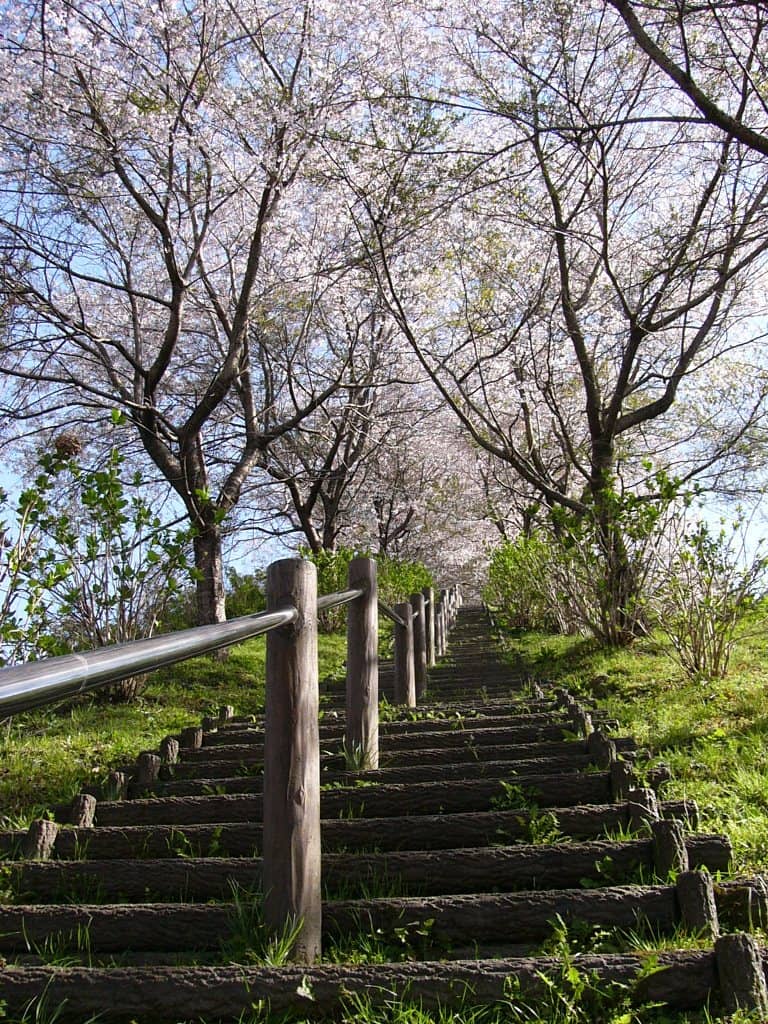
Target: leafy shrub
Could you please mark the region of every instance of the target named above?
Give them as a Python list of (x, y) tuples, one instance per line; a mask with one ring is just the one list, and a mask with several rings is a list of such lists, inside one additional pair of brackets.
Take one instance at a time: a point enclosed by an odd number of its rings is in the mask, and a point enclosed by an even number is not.
[(551, 543), (542, 532), (537, 532), (528, 537), (521, 535), (514, 540), (506, 540), (491, 552), (488, 573), (488, 582), (484, 591), (484, 598), (488, 604), (497, 609), (504, 624), (507, 628), (565, 632), (569, 626), (559, 613), (557, 594), (553, 582), (553, 564), (555, 556)]
[[(122, 477), (124, 458), (115, 448), (98, 469), (85, 469), (78, 461), (79, 450), (58, 445), (40, 457), (37, 477), (20, 497), (11, 523), (2, 523), (5, 544), (0, 564), (3, 610), (0, 638), (2, 660), (6, 663), (118, 643), (153, 634), (170, 600), (180, 591), (182, 581), (188, 573), (188, 534), (165, 527), (141, 493), (141, 476), (134, 475), (129, 489)], [(112, 696), (123, 699), (136, 693), (138, 681), (127, 681), (111, 689)]]
[(737, 519), (729, 533), (724, 526), (715, 534), (703, 520), (685, 534), (672, 561), (655, 603), (655, 624), (669, 641), (672, 655), (690, 679), (718, 679), (726, 675), (732, 649), (745, 625), (748, 614), (756, 607), (760, 593), (765, 587), (768, 558), (759, 552), (748, 556), (740, 523)]
[[(353, 558), (360, 556), (374, 557), (377, 563), (377, 578), (379, 598), (389, 605), (409, 599), (410, 595), (433, 585), (433, 579), (426, 567), (419, 563), (395, 559), (388, 556), (375, 555), (345, 547), (332, 551), (322, 550), (316, 553), (302, 547), (299, 552), (301, 557), (309, 559), (316, 565), (318, 573), (318, 595), (326, 595), (347, 589), (349, 565)], [(347, 616), (343, 607), (321, 613), (320, 627), (323, 631), (330, 632), (342, 629)]]
[(241, 574), (231, 567), (227, 572), (226, 597), (226, 612), (229, 619), (260, 612), (264, 610), (266, 606), (265, 586), (266, 576), (265, 570), (252, 573)]
[(520, 536), (499, 546), (491, 554), (486, 600), (497, 608), (510, 627), (589, 634), (605, 645), (623, 645), (648, 632), (647, 606), (668, 561), (674, 522), (690, 496), (679, 495), (680, 484), (660, 470), (650, 477), (649, 493), (637, 495), (607, 485), (580, 513), (562, 508), (551, 509), (548, 521), (530, 536)]

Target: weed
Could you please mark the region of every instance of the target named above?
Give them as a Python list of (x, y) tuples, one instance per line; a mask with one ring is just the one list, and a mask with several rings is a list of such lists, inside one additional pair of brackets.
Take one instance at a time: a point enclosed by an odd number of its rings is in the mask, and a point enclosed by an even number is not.
[(371, 770), (372, 766), (371, 757), (371, 751), (362, 745), (354, 745), (350, 748), (345, 741), (343, 745), (343, 753), (346, 770), (354, 772), (361, 772)]
[(423, 921), (410, 922), (404, 921), (387, 931), (381, 928), (372, 929), (359, 924), (357, 928), (349, 929), (343, 934), (332, 937), (326, 945), (323, 957), (324, 962), (343, 964), (373, 964), (409, 961), (423, 958), (428, 948), (434, 946), (433, 935), (434, 918)]
[(635, 866), (630, 872), (618, 868), (609, 854), (594, 862), (595, 877), (584, 877), (580, 879), (581, 886), (586, 889), (594, 889), (616, 884), (627, 885), (633, 884), (644, 885), (652, 884), (656, 880), (652, 870), (645, 865), (639, 862)]
[(207, 784), (202, 787), (202, 794), (206, 796), (222, 796), (227, 794), (228, 790), (226, 786), (222, 784)]
[[(579, 952), (616, 952), (616, 933), (612, 930), (573, 921), (568, 926), (559, 915), (552, 923), (553, 931), (551, 939), (543, 946), (545, 951), (557, 957), (558, 967), (552, 972), (538, 972), (543, 989), (533, 1003), (526, 1002), (515, 979), (508, 979), (507, 1004), (507, 1020), (512, 1024), (591, 1024), (598, 1021), (602, 1024), (643, 1024), (652, 1018), (647, 1014), (657, 1008), (657, 1004), (647, 1004), (642, 1007), (633, 1005), (633, 985), (601, 982), (596, 973), (580, 969), (578, 958)], [(642, 968), (637, 980), (657, 970), (655, 959), (649, 958)]]
[[(625, 825), (617, 824), (613, 826), (606, 825), (603, 830), (602, 837), (605, 841), (624, 842), (634, 840), (638, 838), (638, 830), (634, 830), (627, 824)], [(645, 825), (642, 825), (641, 830), (647, 829)]]
[(270, 967), (280, 967), (289, 962), (292, 951), (303, 926), (301, 920), (287, 925), (278, 936), (265, 924), (263, 913), (263, 895), (249, 890), (232, 881), (231, 886), (232, 897), (229, 937), (222, 944), (222, 954), (228, 962), (242, 964)]
[(481, 753), (472, 736), (464, 745), (465, 749), (469, 752), (475, 761), (479, 761), (481, 757)]
[(408, 895), (414, 895), (414, 887), (406, 885), (399, 876), (390, 874), (387, 870), (371, 865), (363, 878), (357, 878), (348, 876), (338, 880), (331, 886), (327, 882), (323, 883), (324, 899), (329, 900), (362, 899), (372, 900), (376, 899), (397, 898)]
[[(52, 1005), (46, 986), (42, 994), (29, 1001), (24, 1008), (20, 1016), (13, 1018), (6, 1015), (4, 1005), (0, 1002), (0, 1020), (5, 1024), (56, 1024), (61, 1018), (66, 1008), (66, 1001)], [(104, 1019), (101, 1012), (82, 1020), (80, 1024), (97, 1024)]]
[(538, 812), (534, 811), (526, 819), (519, 817), (518, 822), (526, 828), (527, 834), (526, 838), (529, 843), (539, 845), (555, 844), (567, 841), (567, 837), (560, 831), (557, 816), (551, 811)]
[(504, 780), (498, 780), (501, 788), (501, 793), (491, 799), (490, 804), (494, 810), (511, 810), (529, 807), (534, 809), (537, 805), (526, 788), (518, 784), (508, 782)]
[(173, 828), (170, 833), (166, 841), (167, 848), (170, 855), (181, 858), (191, 858), (200, 856), (200, 852), (198, 848), (193, 846), (187, 835), (183, 831)]
[(350, 799), (346, 806), (340, 809), (338, 815), (339, 819), (348, 820), (355, 820), (363, 817), (365, 808), (365, 801), (355, 801)]
[(23, 938), (28, 951), (41, 959), (46, 965), (64, 968), (84, 964), (89, 967), (93, 965), (90, 930), (87, 925), (78, 925), (74, 931), (68, 932), (55, 932), (47, 935), (42, 942), (35, 942), (29, 939), (25, 930)]

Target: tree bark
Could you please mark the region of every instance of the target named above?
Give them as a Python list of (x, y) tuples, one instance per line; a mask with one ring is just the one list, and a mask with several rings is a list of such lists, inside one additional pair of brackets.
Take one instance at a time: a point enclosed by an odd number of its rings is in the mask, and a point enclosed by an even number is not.
[(194, 559), (195, 567), (199, 574), (196, 584), (196, 604), (198, 625), (222, 622), (226, 620), (221, 530), (217, 523), (209, 523), (199, 527), (193, 541)]

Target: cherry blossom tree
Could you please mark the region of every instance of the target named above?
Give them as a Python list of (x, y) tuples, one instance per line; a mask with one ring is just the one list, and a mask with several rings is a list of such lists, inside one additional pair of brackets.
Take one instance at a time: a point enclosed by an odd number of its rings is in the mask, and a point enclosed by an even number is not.
[(635, 42), (674, 83), (704, 120), (759, 154), (768, 157), (768, 101), (764, 86), (768, 65), (766, 34), (768, 30), (768, 10), (762, 0), (741, 0), (725, 3), (714, 0), (702, 0), (694, 4), (671, 0), (608, 0), (623, 20)]
[(345, 138), (354, 119), (362, 67), (381, 56), (382, 40), (351, 4), (343, 10), (320, 3), (285, 6), (219, 1), (148, 4), (133, 0), (108, 5), (25, 0), (4, 11), (1, 114), (3, 203), (0, 230), (3, 258), (2, 290), (6, 321), (0, 364), (7, 380), (3, 396), (6, 414), (19, 423), (41, 420), (94, 435), (107, 415), (133, 431), (147, 457), (178, 496), (194, 529), (200, 621), (223, 618), (221, 527), (269, 445), (292, 430), (336, 392), (350, 355), (318, 342), (313, 319), (318, 298), (352, 257), (339, 203), (321, 181), (313, 154), (326, 133)]
[(447, 100), (472, 110), (450, 138), (453, 151), (462, 151), (452, 180), (456, 192), (447, 213), (444, 198), (420, 245), (421, 271), (392, 257), (399, 243), (387, 220), (387, 204), (407, 173), (404, 159), (394, 166), (377, 208), (364, 204), (377, 243), (370, 250), (394, 314), (424, 368), (475, 443), (511, 467), (556, 514), (553, 520), (592, 546), (602, 582), (601, 635), (611, 643), (628, 642), (638, 629), (638, 565), (633, 538), (642, 506), (670, 493), (669, 464), (675, 464), (678, 487), (718, 461), (763, 412), (764, 387), (732, 417), (714, 450), (704, 453), (653, 445), (670, 428), (677, 402), (708, 399), (696, 382), (715, 364), (728, 375), (729, 360), (753, 339), (743, 315), (764, 309), (760, 279), (765, 267), (768, 176), (752, 150), (690, 117), (650, 60), (641, 59), (607, 6), (487, 2), (460, 12), (444, 37), (449, 50), (441, 85), (452, 91)]
[(278, 519), (285, 518), (293, 530), (302, 535), (311, 552), (334, 551), (341, 536), (357, 515), (357, 507), (365, 501), (370, 467), (407, 413), (391, 394), (398, 376), (398, 347), (395, 343), (395, 327), (366, 277), (356, 285), (350, 280), (331, 294), (323, 319), (323, 329), (331, 343), (350, 353), (350, 368), (343, 386), (296, 429), (273, 442), (263, 456), (262, 468), (276, 484), (277, 498), (272, 506)]

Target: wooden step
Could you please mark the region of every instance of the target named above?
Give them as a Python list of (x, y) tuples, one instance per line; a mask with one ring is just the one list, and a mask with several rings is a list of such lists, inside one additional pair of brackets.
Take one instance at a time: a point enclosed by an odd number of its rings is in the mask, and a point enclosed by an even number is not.
[[(393, 849), (438, 849), (452, 846), (471, 847), (531, 840), (532, 829), (580, 839), (597, 838), (611, 832), (626, 831), (629, 823), (628, 803), (621, 803), (553, 808), (544, 813), (526, 808), (514, 810), (364, 819), (324, 819), (321, 823), (323, 848), (328, 850), (376, 848), (383, 851)], [(57, 859), (159, 857), (172, 855), (241, 857), (260, 855), (262, 828), (261, 823), (231, 823), (217, 824), (105, 826), (91, 828), (62, 828), (56, 839), (53, 854)], [(685, 820), (693, 830), (697, 827), (698, 809), (693, 801), (663, 803), (661, 810), (664, 816)], [(0, 849), (6, 857), (19, 857), (25, 832), (0, 833)]]
[[(263, 749), (239, 745), (235, 747), (222, 746), (183, 752), (183, 760), (176, 764), (163, 766), (161, 770), (161, 778), (186, 778), (204, 775), (214, 779), (217, 772), (225, 773), (220, 777), (229, 777), (237, 773), (250, 774), (263, 769)], [(380, 762), (383, 768), (410, 765), (443, 764), (467, 762), (470, 766), (478, 760), (478, 748), (469, 738), (463, 747), (431, 748), (408, 748), (395, 751), (384, 749), (380, 750)], [(571, 753), (582, 754), (586, 753), (586, 741), (579, 739), (570, 739), (498, 746), (483, 745), (482, 760), (531, 760), (541, 757), (568, 757)], [(637, 744), (631, 737), (618, 737), (613, 739), (618, 752), (625, 758), (637, 754)], [(344, 766), (343, 753), (321, 754), (321, 770), (342, 770)]]
[[(426, 894), (509, 891), (550, 887), (563, 888), (589, 883), (620, 883), (641, 870), (649, 881), (653, 876), (653, 850), (650, 838), (617, 842), (605, 841), (467, 849), (356, 854), (324, 854), (322, 866), (325, 891), (337, 898), (363, 888)], [(145, 900), (201, 900), (226, 898), (234, 885), (255, 892), (263, 890), (260, 858), (206, 858), (178, 857), (148, 860), (19, 861), (7, 866), (8, 881), (26, 902), (61, 902), (65, 899), (138, 902)], [(686, 839), (691, 866), (717, 871), (728, 869), (731, 847), (722, 836), (698, 836)]]
[[(600, 771), (586, 774), (564, 774), (545, 777), (518, 775), (508, 784), (515, 789), (504, 788), (500, 780), (467, 780), (460, 787), (454, 783), (430, 782), (398, 785), (392, 784), (324, 791), (321, 795), (321, 812), (324, 817), (385, 817), (515, 808), (533, 804), (542, 807), (608, 803), (611, 797), (610, 773)], [(134, 825), (158, 823), (175, 824), (247, 821), (261, 821), (261, 795), (224, 795), (177, 797), (98, 802), (96, 810), (96, 825)]]
[[(572, 731), (572, 724), (566, 716), (531, 716), (534, 720), (528, 723), (515, 719), (474, 719), (462, 728), (453, 728), (444, 721), (433, 722), (420, 720), (415, 722), (397, 723), (399, 727), (388, 730), (380, 728), (380, 744), (386, 750), (396, 750), (415, 746), (462, 746), (469, 737), (479, 745), (525, 743), (567, 738)], [(263, 736), (260, 730), (233, 730), (226, 732), (205, 732), (203, 738), (203, 748), (210, 749), (220, 746), (262, 746)], [(328, 747), (342, 742), (344, 734), (342, 728), (320, 729), (320, 747)]]
[[(271, 1015), (290, 1011), (330, 1017), (344, 1006), (350, 1011), (350, 996), (365, 997), (373, 1006), (391, 1003), (393, 992), (408, 993), (408, 999), (426, 1009), (496, 1004), (509, 996), (511, 982), (525, 1000), (538, 1000), (546, 996), (554, 979), (562, 977), (563, 965), (557, 958), (534, 958), (491, 961), (458, 961), (447, 963), (413, 963), (360, 966), (332, 966), (283, 968), (223, 967), (176, 968), (164, 967), (101, 969), (75, 968), (33, 968), (5, 970), (0, 977), (0, 997), (9, 1015), (20, 1015), (43, 992), (46, 1004), (57, 1009), (57, 1021), (80, 1023), (91, 1015), (108, 1022), (150, 1021), (154, 1024), (175, 1024), (190, 1018), (233, 1022), (252, 1014), (254, 1006), (269, 1006)], [(636, 991), (637, 1001), (660, 1002), (678, 1010), (701, 1007), (718, 989), (717, 961), (714, 952), (683, 950), (658, 954), (652, 975), (644, 971), (649, 957), (635, 954), (579, 957), (579, 971), (594, 984), (623, 985), (630, 991), (643, 974)]]
[[(567, 757), (538, 758), (527, 761), (496, 761), (478, 760), (436, 765), (414, 765), (384, 768), (374, 771), (354, 772), (322, 771), (321, 786), (353, 786), (359, 783), (366, 785), (392, 783), (400, 784), (433, 781), (463, 781), (469, 774), (473, 778), (511, 778), (523, 772), (540, 776), (583, 771), (594, 763), (587, 754), (574, 754)], [(263, 777), (261, 773), (253, 776), (205, 777), (195, 779), (160, 781), (151, 787), (151, 791), (160, 795), (203, 795), (213, 793), (262, 793)]]
[[(667, 934), (682, 921), (674, 885), (628, 885), (514, 893), (342, 900), (323, 902), (323, 932), (328, 943), (363, 932), (392, 939), (405, 929), (415, 942), (422, 932), (428, 946), (443, 950), (471, 935), (485, 944), (513, 941), (542, 942), (551, 936), (558, 922), (580, 922), (589, 926), (622, 929), (645, 927)], [(238, 902), (47, 905), (32, 904), (0, 907), (0, 953), (6, 956), (43, 949), (53, 936), (61, 951), (86, 947), (95, 953), (144, 952), (188, 952), (196, 950), (219, 950), (237, 936), (243, 921), (253, 919), (254, 941), (258, 941), (258, 901), (243, 891)], [(730, 915), (735, 927), (748, 927), (746, 904), (753, 900), (757, 922), (766, 920), (766, 899), (757, 899), (757, 881), (722, 883), (715, 888), (718, 914)]]

